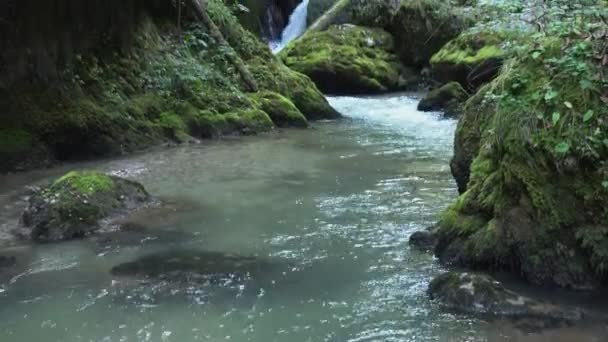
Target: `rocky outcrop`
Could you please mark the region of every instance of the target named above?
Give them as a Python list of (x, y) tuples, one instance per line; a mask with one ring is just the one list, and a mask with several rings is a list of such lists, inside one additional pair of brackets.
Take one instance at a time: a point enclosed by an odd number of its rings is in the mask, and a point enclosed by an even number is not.
[[(5, 21), (11, 28), (2, 42), (0, 72), (0, 153), (0, 172), (12, 171), (47, 165), (55, 161), (87, 159), (136, 151), (169, 141), (178, 143), (230, 134), (252, 134), (273, 129), (276, 125), (266, 112), (257, 108), (252, 90), (275, 92), (287, 98), (308, 119), (332, 119), (340, 116), (308, 77), (289, 69), (274, 56), (266, 44), (241, 26), (223, 0), (207, 0), (207, 18), (196, 25), (190, 25), (196, 16), (190, 7), (184, 8), (181, 35), (173, 25), (176, 14), (171, 2), (123, 1), (120, 6), (108, 6), (102, 1), (87, 2), (86, 6), (74, 0), (58, 9), (27, 0), (16, 3), (15, 14), (5, 18), (0, 10), (0, 22)], [(53, 28), (41, 33), (33, 22)], [(68, 15), (79, 18), (74, 21), (63, 20)], [(65, 36), (66, 31), (78, 33)], [(123, 23), (124, 17), (132, 18)]]
[(100, 228), (100, 221), (111, 216), (131, 211), (150, 203), (151, 198), (142, 185), (128, 180), (92, 171), (73, 171), (55, 181), (50, 185), (38, 191), (30, 197), (28, 205), (22, 216), (22, 222), (33, 240), (42, 242), (67, 240), (86, 236)]
[[(494, 80), (480, 88), (466, 104), (456, 132), (454, 160), (450, 163), (462, 195), (441, 215), (438, 225), (436, 255), (445, 263), (477, 269), (511, 271), (533, 284), (578, 289), (596, 288), (607, 282), (608, 213), (605, 204), (608, 199), (608, 170), (605, 162), (608, 152), (605, 142), (608, 130), (602, 118), (608, 114), (604, 96), (592, 89), (603, 89), (604, 78), (584, 75), (602, 75), (607, 67), (597, 59), (605, 45), (600, 33), (583, 40), (574, 30), (558, 27), (566, 32), (561, 36), (537, 34), (533, 40), (514, 38), (505, 44), (519, 44), (517, 50)], [(593, 16), (583, 25), (592, 31)]]
[(529, 298), (507, 289), (500, 283), (496, 281), (489, 276), (480, 274), (451, 272), (440, 275), (431, 281), (428, 291), (430, 298), (437, 301), (444, 307), (455, 312), (477, 315), (493, 318), (528, 319), (536, 319), (547, 325), (570, 324), (584, 320), (587, 315), (581, 310), (559, 306)]
[(281, 53), (281, 57), (287, 66), (310, 77), (324, 93), (341, 94), (378, 93), (398, 89), (411, 82), (411, 78), (401, 66), (397, 57), (394, 53), (394, 48), (392, 36), (381, 29), (361, 27), (352, 25), (333, 26), (325, 31), (309, 33), (304, 37), (292, 43)]
[(462, 111), (462, 106), (469, 96), (469, 95), (459, 83), (455, 82), (450, 82), (427, 93), (421, 100), (418, 106), (418, 110), (423, 111), (444, 111), (445, 116), (450, 118), (459, 117)]
[(415, 232), (410, 236), (409, 241), (409, 245), (422, 250), (428, 251), (432, 251), (435, 249), (437, 242), (437, 237), (433, 227), (427, 230)]

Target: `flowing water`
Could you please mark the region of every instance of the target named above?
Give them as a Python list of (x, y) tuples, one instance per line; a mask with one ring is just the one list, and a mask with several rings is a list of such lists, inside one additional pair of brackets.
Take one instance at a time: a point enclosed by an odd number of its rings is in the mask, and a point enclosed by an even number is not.
[[(150, 192), (169, 202), (164, 208), (142, 212), (132, 217), (130, 231), (102, 233), (84, 240), (52, 244), (10, 247), (2, 252), (17, 255), (19, 264), (12, 274), (5, 274), (0, 285), (0, 338), (1, 342), (26, 341), (290, 341), (541, 341), (540, 336), (525, 337), (505, 324), (489, 323), (469, 317), (445, 313), (427, 299), (425, 292), (430, 279), (442, 271), (431, 255), (408, 248), (408, 235), (432, 224), (441, 210), (457, 195), (448, 166), (456, 122), (440, 119), (438, 113), (417, 113), (415, 100), (405, 95), (373, 98), (331, 98), (332, 104), (349, 117), (338, 121), (316, 123), (314, 129), (285, 131), (258, 137), (248, 137), (151, 152), (128, 157), (0, 178), (0, 226), (5, 230), (16, 223), (25, 185), (44, 182), (72, 167), (94, 168), (141, 181)], [(544, 341), (600, 341), (601, 332), (589, 335), (588, 329), (551, 332)], [(193, 271), (203, 265), (227, 270), (215, 278), (203, 277)], [(140, 259), (136, 276), (127, 272), (110, 273), (114, 267)], [(229, 272), (252, 264), (250, 272), (235, 277)], [(252, 257), (243, 262), (234, 255)]]
[(271, 48), (275, 54), (279, 52), (292, 41), (299, 37), (306, 31), (307, 25), (307, 21), (309, 0), (303, 0), (294, 10), (294, 11), (290, 16), (288, 24), (285, 28), (282, 33), (281, 40), (270, 43)]

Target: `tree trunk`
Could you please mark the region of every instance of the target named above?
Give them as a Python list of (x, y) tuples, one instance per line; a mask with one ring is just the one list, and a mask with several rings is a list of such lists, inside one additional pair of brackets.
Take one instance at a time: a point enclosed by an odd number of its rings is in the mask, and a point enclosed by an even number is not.
[(191, 6), (197, 19), (201, 21), (208, 29), (212, 37), (221, 45), (227, 48), (231, 52), (227, 55), (230, 61), (236, 68), (241, 77), (249, 89), (249, 91), (256, 92), (258, 91), (257, 83), (239, 55), (234, 50), (225, 39), (222, 33), (209, 16), (206, 11), (207, 5), (206, 0), (189, 0)]

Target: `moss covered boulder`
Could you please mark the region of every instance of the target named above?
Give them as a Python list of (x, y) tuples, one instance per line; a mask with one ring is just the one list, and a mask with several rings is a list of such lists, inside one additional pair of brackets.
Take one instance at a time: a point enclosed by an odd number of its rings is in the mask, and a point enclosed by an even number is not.
[(151, 198), (142, 185), (131, 181), (93, 171), (73, 171), (56, 180), (52, 184), (40, 190), (30, 197), (28, 205), (22, 216), (22, 223), (30, 232), (30, 237), (36, 241), (62, 241), (85, 236), (100, 228), (100, 221), (113, 215), (127, 212), (138, 208), (150, 202)]
[(433, 77), (442, 82), (456, 81), (470, 89), (475, 89), (491, 80), (497, 75), (499, 70), (503, 63), (506, 53), (502, 46), (504, 43), (506, 33), (494, 32), (490, 30), (473, 30), (467, 32), (452, 40), (447, 44), (431, 58)]
[(268, 114), (274, 124), (279, 127), (296, 127), (303, 128), (308, 127), (308, 122), (306, 118), (290, 100), (280, 94), (273, 92), (261, 92), (254, 95), (256, 99), (257, 104), (261, 110)]
[[(577, 30), (562, 32), (561, 36), (546, 35), (533, 43), (520, 45), (517, 53), (507, 62), (499, 75), (469, 100), (457, 131), (454, 161), (452, 165), (463, 194), (440, 218), (436, 254), (445, 262), (474, 268), (509, 270), (538, 285), (551, 285), (579, 289), (592, 289), (608, 281), (608, 210), (605, 204), (608, 200), (608, 126), (605, 92), (607, 81), (601, 76), (606, 74), (606, 66), (594, 57), (603, 50), (604, 42), (598, 38), (582, 39)], [(593, 18), (580, 24), (593, 31)]]
[(468, 273), (449, 272), (441, 275), (433, 279), (429, 286), (428, 295), (449, 310), (461, 313), (479, 315), (492, 318), (510, 318), (514, 319), (531, 318), (541, 320), (553, 325), (562, 323), (569, 324), (585, 319), (585, 313), (581, 310), (554, 305), (529, 298), (507, 289), (488, 275)]
[(280, 55), (287, 66), (310, 77), (323, 92), (333, 94), (345, 94), (376, 93), (398, 89), (401, 85), (403, 71), (397, 58), (393, 51), (394, 47), (391, 35), (380, 29), (362, 27), (351, 25), (331, 26), (327, 31), (311, 33), (289, 45)]
[(451, 82), (429, 92), (420, 102), (418, 106), (418, 110), (423, 111), (444, 111), (446, 117), (459, 117), (462, 110), (461, 106), (469, 96), (466, 90), (457, 82)]

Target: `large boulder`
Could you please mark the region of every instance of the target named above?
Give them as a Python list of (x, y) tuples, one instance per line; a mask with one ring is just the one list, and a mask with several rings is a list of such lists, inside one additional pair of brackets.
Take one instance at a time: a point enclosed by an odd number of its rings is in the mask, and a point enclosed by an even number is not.
[(462, 110), (461, 105), (462, 107), (463, 102), (470, 96), (458, 82), (451, 82), (429, 92), (420, 102), (418, 106), (418, 110), (423, 111), (444, 111), (446, 117), (458, 117)]
[(311, 33), (289, 45), (280, 55), (287, 66), (310, 77), (323, 92), (333, 94), (344, 94), (377, 93), (398, 89), (407, 82), (401, 75), (405, 74), (394, 51), (393, 39), (390, 34), (381, 29), (362, 27), (351, 25), (331, 26), (325, 31)]
[(521, 319), (522, 318), (531, 318), (546, 321), (551, 324), (564, 323), (568, 324), (582, 320), (587, 316), (582, 310), (562, 307), (526, 297), (507, 289), (499, 282), (487, 275), (468, 273), (449, 272), (441, 275), (432, 280), (429, 286), (428, 293), (431, 299), (439, 301), (446, 308), (457, 312), (488, 317)]
[(402, 1), (386, 29), (394, 36), (398, 54), (404, 65), (415, 67), (422, 67), (427, 64), (433, 55), (452, 39), (458, 36), (466, 25), (466, 21), (461, 14), (448, 4), (431, 0), (421, 0), (417, 1)]
[(467, 32), (452, 40), (444, 46), (431, 58), (431, 62), (433, 77), (441, 82), (457, 81), (465, 87), (469, 89), (475, 89), (493, 79), (498, 73), (503, 63), (506, 54), (502, 46), (505, 34), (486, 30), (481, 32), (475, 31)]
[[(608, 113), (605, 100), (596, 90), (605, 88), (603, 79), (589, 76), (604, 74), (606, 67), (594, 55), (602, 54), (604, 41), (597, 35), (582, 40), (575, 29), (569, 37), (535, 35), (526, 43), (520, 44), (498, 76), (488, 84), (481, 87), (467, 103), (456, 132), (455, 153), (452, 168), (461, 192), (460, 197), (441, 215), (437, 229), (438, 243), (435, 251), (440, 260), (450, 264), (478, 269), (509, 271), (536, 285), (583, 289), (594, 289), (607, 281), (608, 212), (605, 204), (608, 199), (608, 168), (605, 163), (608, 155), (608, 126), (604, 118)], [(585, 25), (595, 20), (591, 15)]]
[(36, 241), (59, 241), (82, 237), (100, 228), (100, 221), (111, 216), (136, 209), (150, 202), (151, 198), (142, 185), (135, 182), (93, 171), (73, 171), (58, 179), (48, 186), (38, 191), (30, 197), (28, 205), (22, 216), (22, 223), (28, 230), (30, 237)]

